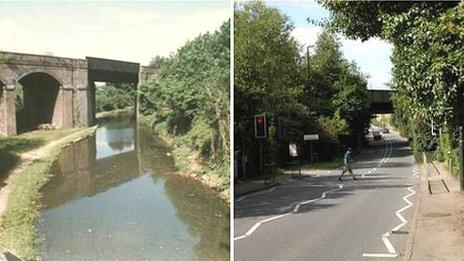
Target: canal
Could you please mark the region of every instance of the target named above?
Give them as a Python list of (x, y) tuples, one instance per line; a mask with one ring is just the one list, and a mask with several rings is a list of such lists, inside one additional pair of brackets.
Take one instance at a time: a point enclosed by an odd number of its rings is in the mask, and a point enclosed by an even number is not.
[(196, 181), (176, 175), (173, 160), (169, 156), (169, 149), (160, 138), (154, 135), (149, 129), (122, 121), (102, 124), (97, 130), (95, 135), (65, 148), (53, 166), (51, 180), (42, 188), (41, 195), (42, 212), (37, 227), (40, 238), (39, 249), (43, 260), (229, 260), (229, 206), (212, 191)]

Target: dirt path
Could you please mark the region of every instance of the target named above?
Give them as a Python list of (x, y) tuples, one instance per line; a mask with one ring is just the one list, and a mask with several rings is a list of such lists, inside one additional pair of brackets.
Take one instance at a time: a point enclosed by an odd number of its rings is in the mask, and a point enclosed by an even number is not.
[(52, 141), (41, 147), (30, 151), (19, 154), (20, 158), (20, 162), (17, 167), (12, 170), (5, 181), (4, 180), (5, 185), (0, 189), (0, 216), (2, 216), (7, 206), (9, 196), (13, 190), (15, 181), (19, 173), (20, 173), (30, 164), (34, 161), (40, 159), (45, 156), (49, 154), (51, 150), (57, 147), (62, 147), (68, 144), (76, 142), (88, 136), (86, 134), (95, 132), (96, 127), (93, 127), (93, 130), (87, 129), (80, 130), (58, 140)]

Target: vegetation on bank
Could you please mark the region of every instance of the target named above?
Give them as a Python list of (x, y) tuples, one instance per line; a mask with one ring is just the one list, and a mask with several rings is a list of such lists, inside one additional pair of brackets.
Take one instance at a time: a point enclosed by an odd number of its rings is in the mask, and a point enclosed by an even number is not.
[(116, 119), (129, 119), (133, 117), (134, 115), (134, 106), (130, 106), (125, 108), (112, 110), (110, 111), (101, 111), (103, 112), (96, 113), (96, 118), (97, 122)]
[(44, 145), (49, 142), (57, 140), (66, 137), (64, 141), (54, 146), (45, 154), (38, 159), (25, 166), (18, 166), (22, 168), (14, 178), (13, 188), (9, 196), (6, 209), (0, 219), (0, 244), (13, 253), (26, 260), (37, 260), (39, 257), (36, 247), (38, 240), (35, 226), (40, 212), (40, 207), (39, 203), (40, 195), (39, 190), (51, 177), (50, 170), (54, 161), (56, 160), (63, 146), (70, 142), (74, 142), (77, 138), (82, 139), (94, 133), (96, 127), (84, 129), (68, 129), (48, 131), (37, 131), (10, 138), (0, 140), (4, 150), (8, 150), (19, 157), (19, 153), (26, 152)]
[(39, 147), (51, 141), (59, 139), (64, 137), (75, 131), (74, 129), (62, 129), (58, 130), (47, 131), (43, 130), (39, 130), (22, 134), (20, 135), (9, 137), (0, 137), (0, 182), (3, 182), (7, 177), (11, 170), (15, 168), (20, 162), (20, 154), (34, 149)]
[(157, 68), (157, 76), (151, 81), (144, 84), (141, 88), (141, 111), (144, 116), (141, 122), (149, 125), (173, 146), (173, 152), (179, 172), (185, 175), (193, 176), (210, 186), (215, 187), (220, 191), (228, 191), (229, 185), (229, 118), (230, 108), (229, 104), (230, 68), (229, 64), (230, 50), (230, 37), (229, 22), (225, 22), (216, 32), (201, 35), (190, 41), (169, 57), (155, 57), (150, 65)]
[[(281, 164), (289, 161), (289, 143), (297, 144), (300, 159), (309, 159), (309, 144), (302, 141), (304, 134), (319, 134), (319, 140), (312, 145), (320, 161), (329, 161), (340, 155), (345, 146), (359, 147), (364, 141), (365, 132), (369, 125), (370, 115), (367, 94), (367, 77), (360, 72), (356, 65), (343, 57), (339, 40), (336, 35), (328, 31), (322, 32), (310, 54), (291, 35), (293, 28), (292, 22), (276, 8), (269, 7), (261, 1), (254, 1), (237, 5), (235, 10), (234, 91), (234, 103), (235, 115), (234, 122), (235, 150), (239, 151), (240, 176), (245, 165), (248, 177), (259, 173), (260, 146), (263, 147), (265, 164)], [(268, 125), (268, 137), (264, 142), (254, 138), (254, 115), (266, 113)]]
[(422, 1), (414, 2), (356, 2), (325, 1), (321, 3), (332, 12), (333, 16), (328, 26), (343, 33), (347, 36), (356, 39), (366, 40), (373, 37), (379, 37), (393, 44), (394, 48), (392, 57), (393, 69), (393, 81), (391, 85), (395, 90), (393, 123), (403, 136), (410, 138), (416, 159), (421, 160), (420, 153), (433, 149), (437, 146), (435, 153), (437, 159), (446, 161), (449, 168), (456, 174), (458, 167), (458, 157), (457, 153), (458, 139), (458, 127), (464, 123), (464, 105), (463, 101), (464, 85), (464, 24), (464, 4), (457, 1), (449, 2)]
[(128, 107), (133, 107), (136, 97), (136, 87), (134, 84), (120, 83), (107, 83), (103, 86), (96, 87), (95, 94), (95, 109), (97, 113), (102, 112), (124, 109)]

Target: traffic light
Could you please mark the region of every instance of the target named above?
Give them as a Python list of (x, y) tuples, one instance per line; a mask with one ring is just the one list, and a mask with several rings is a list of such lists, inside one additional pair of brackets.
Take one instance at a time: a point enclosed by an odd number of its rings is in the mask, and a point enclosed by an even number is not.
[(267, 136), (267, 132), (266, 119), (265, 115), (256, 115), (255, 118), (255, 138), (266, 138)]

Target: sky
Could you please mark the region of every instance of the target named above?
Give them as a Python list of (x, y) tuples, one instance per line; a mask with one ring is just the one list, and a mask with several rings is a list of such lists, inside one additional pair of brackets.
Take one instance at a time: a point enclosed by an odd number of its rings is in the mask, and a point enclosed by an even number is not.
[(58, 56), (83, 59), (88, 56), (136, 62), (147, 65), (155, 55), (167, 56), (183, 46), (187, 40), (191, 40), (200, 34), (214, 31), (230, 18), (229, 1), (193, 1), (109, 2), (15, 2), (0, 2), (0, 50), (14, 52), (38, 54), (51, 54)]
[[(344, 57), (350, 61), (354, 61), (363, 73), (369, 75), (368, 84), (368, 89), (390, 89), (385, 84), (391, 80), (391, 76), (390, 72), (392, 65), (390, 58), (392, 51), (392, 45), (380, 39), (373, 39), (363, 42), (359, 40), (350, 40), (340, 35)], [(267, 5), (278, 8), (282, 13), (286, 14), (293, 23), (295, 27), (293, 35), (305, 49), (307, 45), (314, 45), (320, 32), (322, 32), (322, 28), (308, 23), (306, 18), (310, 17), (316, 20), (320, 20), (330, 17), (330, 12), (315, 2), (311, 1), (266, 1)]]

